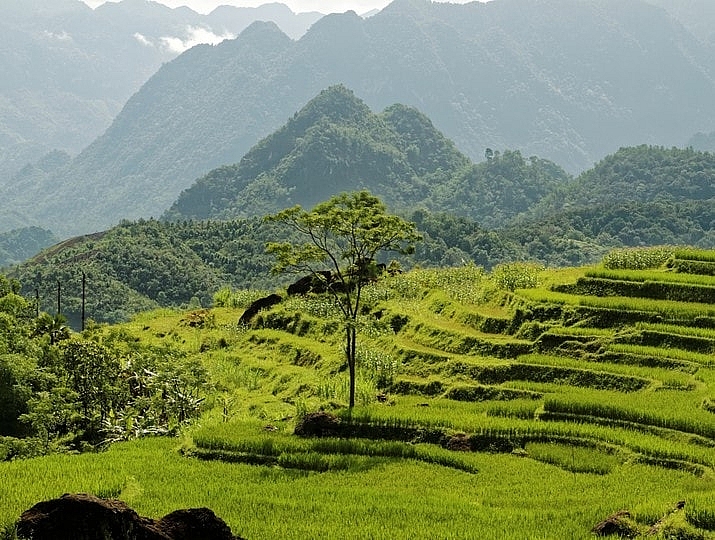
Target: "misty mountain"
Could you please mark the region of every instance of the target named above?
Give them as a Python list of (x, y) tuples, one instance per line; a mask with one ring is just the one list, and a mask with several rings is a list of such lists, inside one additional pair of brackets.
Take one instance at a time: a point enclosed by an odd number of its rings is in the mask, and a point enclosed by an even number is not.
[(237, 37), (215, 46), (198, 46), (167, 63), (130, 99), (107, 131), (62, 170), (31, 191), (4, 201), (20, 212), (63, 235), (105, 228), (123, 218), (159, 215), (197, 178), (222, 165), (236, 163), (257, 142), (274, 131), (321, 90), (339, 82), (352, 89), (374, 111), (399, 103), (419, 110), (472, 159), (481, 160), (486, 148), (519, 150), (524, 156), (538, 155), (577, 173), (620, 147), (640, 144), (683, 145), (694, 133), (714, 131), (715, 111), (711, 104), (715, 89), (715, 56), (713, 46), (691, 32), (667, 10), (641, 0), (494, 0), (488, 3), (452, 4), (413, 0), (398, 0), (367, 20), (351, 12), (323, 17), (295, 42), (274, 24), (254, 23)]
[(19, 263), (35, 255), (45, 248), (58, 242), (58, 239), (49, 231), (33, 227), (28, 228), (18, 229), (3, 233), (0, 233), (0, 268)]
[(269, 4), (256, 8), (236, 8), (224, 6), (207, 15), (201, 15), (187, 8), (171, 9), (155, 2), (144, 0), (126, 0), (106, 3), (94, 10), (78, 0), (3, 0), (0, 4), (0, 72), (4, 73), (0, 80), (0, 186), (6, 184), (9, 176), (44, 152), (57, 148), (76, 155), (107, 128), (126, 102), (162, 65), (202, 39), (233, 38), (255, 20), (273, 20), (289, 35), (297, 39), (322, 15), (318, 13), (295, 14), (283, 4)]

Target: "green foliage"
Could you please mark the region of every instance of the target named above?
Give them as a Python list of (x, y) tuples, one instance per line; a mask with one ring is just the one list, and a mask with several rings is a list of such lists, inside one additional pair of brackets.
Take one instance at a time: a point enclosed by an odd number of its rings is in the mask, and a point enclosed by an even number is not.
[[(309, 213), (297, 205), (272, 216), (266, 216), (268, 221), (281, 223), (295, 230), (302, 236), (301, 243), (269, 243), (266, 250), (276, 256), (276, 264), (273, 269), (277, 273), (288, 271), (307, 273), (324, 282), (340, 310), (346, 333), (345, 351), (350, 377), (349, 403), (351, 408), (355, 402), (356, 338), (358, 318), (362, 310), (361, 298), (362, 290), (367, 283), (378, 276), (376, 256), (384, 252), (410, 253), (414, 248), (414, 243), (420, 239), (414, 225), (397, 216), (388, 214), (386, 207), (379, 199), (365, 191), (338, 195), (316, 206)], [(329, 277), (320, 274), (327, 268)]]
[(605, 268), (612, 269), (644, 270), (662, 267), (674, 254), (674, 248), (665, 246), (655, 246), (644, 248), (630, 248), (613, 250), (603, 257), (602, 264)]
[(501, 289), (509, 291), (515, 291), (516, 289), (537, 288), (539, 274), (544, 270), (543, 266), (537, 263), (518, 262), (512, 263), (505, 263), (497, 265), (493, 270), (491, 276), (497, 286)]

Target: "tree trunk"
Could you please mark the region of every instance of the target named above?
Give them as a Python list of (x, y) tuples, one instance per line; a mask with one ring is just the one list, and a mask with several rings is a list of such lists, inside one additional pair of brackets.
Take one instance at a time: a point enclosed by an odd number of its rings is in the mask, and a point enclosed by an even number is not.
[(355, 381), (356, 377), (355, 373), (356, 361), (356, 329), (350, 325), (347, 329), (346, 352), (349, 370), (349, 407), (353, 408), (355, 404)]

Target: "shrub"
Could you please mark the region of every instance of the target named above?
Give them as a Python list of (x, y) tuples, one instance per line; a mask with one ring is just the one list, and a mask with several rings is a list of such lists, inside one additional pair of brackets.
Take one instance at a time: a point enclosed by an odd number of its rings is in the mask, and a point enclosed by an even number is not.
[(540, 272), (545, 268), (538, 263), (524, 262), (514, 262), (497, 265), (492, 272), (492, 277), (498, 288), (505, 290), (512, 291), (517, 289), (534, 288), (538, 287), (538, 277)]
[(654, 246), (642, 248), (631, 248), (617, 249), (610, 252), (603, 258), (602, 264), (605, 268), (612, 269), (625, 269), (640, 270), (657, 268), (663, 265), (673, 256), (674, 250), (672, 247), (664, 246)]

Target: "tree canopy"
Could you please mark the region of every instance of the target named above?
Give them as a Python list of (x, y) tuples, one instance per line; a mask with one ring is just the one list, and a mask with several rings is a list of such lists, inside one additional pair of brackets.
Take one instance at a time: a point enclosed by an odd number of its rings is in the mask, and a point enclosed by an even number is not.
[(306, 212), (299, 205), (267, 217), (267, 221), (283, 223), (304, 238), (300, 242), (275, 242), (267, 244), (267, 251), (277, 256), (273, 272), (306, 272), (325, 283), (342, 313), (346, 329), (345, 351), (350, 375), (350, 408), (355, 404), (356, 323), (360, 312), (361, 293), (364, 284), (377, 274), (376, 256), (381, 252), (410, 253), (414, 248), (414, 243), (420, 239), (414, 224), (394, 215), (388, 214), (385, 204), (378, 198), (365, 191), (337, 195)]

